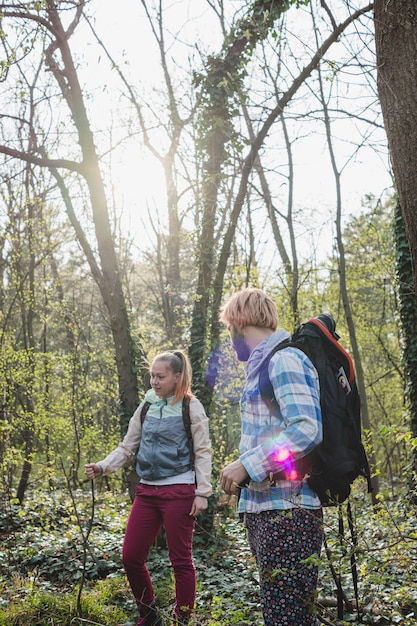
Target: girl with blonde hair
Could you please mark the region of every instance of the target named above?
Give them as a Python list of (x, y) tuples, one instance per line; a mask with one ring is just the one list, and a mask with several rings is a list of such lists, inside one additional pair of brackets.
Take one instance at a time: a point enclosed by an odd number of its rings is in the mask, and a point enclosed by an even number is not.
[[(187, 625), (195, 603), (196, 576), (192, 553), (192, 543), (195, 520), (199, 513), (207, 508), (207, 498), (213, 493), (210, 482), (211, 468), (211, 449), (207, 416), (201, 402), (191, 393), (191, 369), (188, 359), (181, 350), (163, 352), (155, 357), (150, 367), (151, 387), (131, 419), (126, 435), (121, 443), (102, 461), (84, 466), (87, 476), (91, 479), (114, 472), (131, 461), (137, 452), (136, 470), (139, 476), (139, 482), (126, 529), (122, 555), (123, 565), (139, 610), (138, 626), (161, 626), (162, 618), (155, 605), (154, 589), (146, 564), (147, 555), (161, 527), (165, 527), (168, 550), (175, 580), (175, 595), (174, 626)], [(187, 428), (187, 413), (191, 428)]]

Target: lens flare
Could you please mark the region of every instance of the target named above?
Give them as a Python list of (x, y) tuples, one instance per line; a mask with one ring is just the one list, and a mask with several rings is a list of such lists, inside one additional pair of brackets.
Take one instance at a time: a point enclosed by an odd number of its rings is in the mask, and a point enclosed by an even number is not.
[(245, 381), (245, 375), (243, 365), (239, 363), (229, 341), (212, 352), (208, 361), (206, 373), (206, 380), (208, 385), (214, 391), (215, 395), (227, 400), (232, 404), (238, 404), (241, 396)]
[(286, 480), (291, 480), (293, 481), (298, 479), (298, 473), (294, 465), (293, 453), (286, 448), (281, 448), (275, 452), (273, 456), (275, 462), (279, 464), (284, 475)]
[(282, 448), (275, 453), (274, 457), (277, 463), (284, 463), (287, 461), (291, 460), (292, 456), (292, 454), (288, 449)]

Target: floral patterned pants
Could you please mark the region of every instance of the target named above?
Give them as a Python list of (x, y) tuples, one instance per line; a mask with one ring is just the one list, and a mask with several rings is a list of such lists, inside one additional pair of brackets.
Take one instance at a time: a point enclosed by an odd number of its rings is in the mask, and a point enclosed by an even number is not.
[(258, 566), (260, 577), (261, 604), (265, 626), (315, 626), (317, 622), (314, 612), (314, 602), (317, 585), (318, 571), (318, 563), (323, 537), (322, 510), (310, 510), (295, 508), (288, 510), (275, 510), (262, 512), (258, 514), (246, 514), (246, 526), (250, 547)]

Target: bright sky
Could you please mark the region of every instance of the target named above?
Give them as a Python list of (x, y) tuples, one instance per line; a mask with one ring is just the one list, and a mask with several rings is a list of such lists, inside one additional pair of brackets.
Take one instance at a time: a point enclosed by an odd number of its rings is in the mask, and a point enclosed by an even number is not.
[[(151, 98), (160, 85), (160, 68), (158, 52), (140, 0), (124, 0), (122, 10), (109, 0), (93, 0), (89, 6), (96, 11), (96, 30), (132, 82), (150, 90)], [(148, 154), (142, 154), (136, 141), (126, 145), (113, 159), (113, 178), (111, 182), (118, 206), (123, 206), (123, 220), (126, 228), (141, 235), (141, 246), (146, 233), (150, 234), (148, 214), (155, 215), (162, 210), (162, 220), (165, 207), (165, 194), (162, 167)], [(296, 205), (301, 208), (314, 208), (319, 231), (322, 223), (331, 222), (323, 236), (331, 240), (335, 198), (333, 176), (321, 129), (320, 133), (311, 134), (295, 144), (295, 160), (297, 164), (295, 195)], [(113, 126), (113, 133), (124, 132), (124, 113), (128, 108), (128, 102), (120, 96), (120, 84), (116, 80), (115, 72), (110, 72), (103, 52), (99, 52), (91, 43), (91, 34), (85, 25), (77, 36), (84, 52), (89, 59), (89, 67), (85, 69), (85, 81), (96, 86), (96, 97), (90, 103), (96, 125), (98, 119), (104, 136)], [(178, 47), (170, 49), (169, 53), (180, 65), (187, 54), (194, 55), (196, 41), (204, 49), (209, 47), (215, 52), (220, 48), (221, 40), (212, 15), (205, 0), (164, 0), (165, 22), (172, 34), (179, 35), (182, 41), (187, 42), (183, 59), (177, 59)], [(372, 193), (378, 198), (391, 185), (386, 149), (362, 148), (358, 155), (343, 172), (342, 185), (346, 213), (358, 212), (365, 194)], [(349, 144), (349, 137), (345, 137), (338, 151), (338, 166), (342, 166), (352, 148)], [(351, 132), (351, 127), (344, 129), (339, 125), (337, 131), (340, 137)], [(288, 14), (299, 20), (301, 13), (294, 10)], [(382, 130), (379, 139), (385, 140)], [(234, 1), (231, 5), (234, 10), (237, 5)], [(108, 86), (103, 94), (103, 85)]]

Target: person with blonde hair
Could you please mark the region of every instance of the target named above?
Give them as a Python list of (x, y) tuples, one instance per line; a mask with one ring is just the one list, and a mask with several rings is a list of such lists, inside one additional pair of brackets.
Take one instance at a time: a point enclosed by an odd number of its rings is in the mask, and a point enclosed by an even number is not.
[[(317, 371), (305, 353), (291, 345), (272, 354), (273, 348), (291, 336), (284, 329), (276, 330), (279, 322), (275, 302), (260, 289), (247, 288), (232, 295), (221, 311), (220, 320), (226, 324), (238, 359), (245, 363), (246, 382), (241, 399), (241, 418), (242, 424), (239, 459), (226, 466), (221, 473), (221, 487), (228, 494), (239, 495), (239, 510), (246, 526), (249, 544), (256, 560), (260, 575), (261, 604), (265, 626), (312, 626), (317, 623), (314, 613), (314, 604), (318, 575), (317, 558), (320, 553), (323, 537), (322, 512), (320, 500), (307, 483), (301, 460), (322, 441), (322, 429), (319, 381)], [(260, 374), (268, 363), (268, 375), (276, 402), (267, 401), (261, 388)]]
[[(208, 507), (207, 498), (213, 493), (210, 482), (211, 470), (211, 447), (209, 434), (208, 419), (202, 404), (191, 392), (191, 369), (188, 359), (181, 350), (158, 354), (153, 360), (150, 369), (151, 387), (131, 419), (126, 435), (121, 443), (104, 460), (85, 465), (86, 476), (91, 479), (114, 472), (131, 461), (137, 452), (136, 470), (139, 476), (139, 482), (127, 525), (122, 552), (123, 565), (139, 610), (138, 626), (161, 626), (162, 618), (155, 605), (155, 594), (146, 564), (147, 555), (162, 525), (165, 529), (169, 556), (175, 578), (175, 593), (174, 626), (182, 626), (188, 624), (195, 603), (196, 585), (196, 575), (192, 552), (193, 531), (196, 517)], [(188, 410), (190, 427), (188, 433), (185, 414)]]

